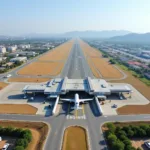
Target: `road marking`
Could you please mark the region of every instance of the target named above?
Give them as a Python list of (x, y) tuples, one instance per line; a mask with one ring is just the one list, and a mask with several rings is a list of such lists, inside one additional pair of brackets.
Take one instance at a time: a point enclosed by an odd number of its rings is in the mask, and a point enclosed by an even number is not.
[(85, 115), (84, 104), (82, 104), (82, 109), (83, 115)]
[(75, 111), (75, 116), (77, 119), (78, 113), (77, 108)]

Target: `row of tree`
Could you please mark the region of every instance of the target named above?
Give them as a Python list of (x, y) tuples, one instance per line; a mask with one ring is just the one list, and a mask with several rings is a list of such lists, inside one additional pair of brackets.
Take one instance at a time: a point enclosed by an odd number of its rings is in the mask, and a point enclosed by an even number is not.
[(122, 127), (118, 126), (117, 127), (112, 123), (107, 123), (106, 125), (108, 129), (105, 133), (106, 139), (111, 150), (140, 150), (142, 149), (138, 148), (137, 149), (133, 147), (131, 142), (130, 139), (133, 138), (138, 138), (136, 137), (141, 138), (150, 137), (150, 125), (145, 124), (137, 126), (135, 126), (131, 125)]
[(19, 139), (16, 141), (16, 145), (14, 149), (15, 150), (25, 150), (30, 142), (31, 142), (32, 138), (32, 134), (30, 130), (26, 129), (16, 128), (10, 127), (12, 126), (8, 127), (1, 127), (0, 125), (0, 135), (5, 136), (15, 137)]

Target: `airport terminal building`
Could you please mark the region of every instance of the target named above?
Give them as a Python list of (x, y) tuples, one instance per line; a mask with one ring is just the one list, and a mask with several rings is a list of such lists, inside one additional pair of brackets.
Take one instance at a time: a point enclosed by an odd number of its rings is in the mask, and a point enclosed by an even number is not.
[(54, 98), (60, 95), (64, 95), (68, 93), (69, 92), (73, 91), (77, 92), (82, 91), (99, 98), (106, 99), (106, 96), (115, 93), (125, 93), (123, 92), (130, 93), (131, 91), (127, 84), (115, 84), (109, 83), (102, 79), (92, 79), (89, 77), (88, 77), (85, 79), (69, 79), (66, 77), (64, 78), (59, 78), (53, 79), (45, 84), (37, 85), (27, 85), (23, 88), (23, 92), (26, 94), (27, 93), (43, 93), (50, 96), (52, 98)]

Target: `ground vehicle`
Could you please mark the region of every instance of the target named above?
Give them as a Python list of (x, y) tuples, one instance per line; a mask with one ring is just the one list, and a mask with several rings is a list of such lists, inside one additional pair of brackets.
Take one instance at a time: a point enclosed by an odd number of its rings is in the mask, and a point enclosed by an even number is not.
[(150, 142), (148, 141), (146, 142), (144, 142), (144, 143), (149, 150), (150, 148)]
[(5, 144), (2, 149), (3, 150), (7, 150), (9, 146), (9, 143), (5, 143)]
[(118, 106), (115, 104), (112, 105), (113, 108), (117, 108)]
[(30, 100), (33, 101), (34, 99), (34, 97), (31, 97)]
[(2, 141), (2, 137), (0, 137), (0, 141)]
[(8, 78), (12, 76), (11, 74), (8, 74), (4, 77), (7, 78)]

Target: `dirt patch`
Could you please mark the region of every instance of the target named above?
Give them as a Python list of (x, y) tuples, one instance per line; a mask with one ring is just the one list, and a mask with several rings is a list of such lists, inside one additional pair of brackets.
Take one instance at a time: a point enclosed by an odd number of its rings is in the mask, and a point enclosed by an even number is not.
[(3, 82), (0, 82), (0, 90), (6, 87), (8, 84)]
[(33, 75), (37, 76), (40, 75), (38, 76), (45, 75), (58, 75), (61, 71), (63, 67), (64, 63), (60, 62), (34, 62), (26, 66), (20, 70), (19, 70), (18, 74), (21, 75)]
[(88, 147), (87, 139), (86, 130), (84, 128), (76, 126), (72, 126), (68, 128), (67, 128), (64, 133), (63, 145), (62, 150), (86, 150), (90, 149)]
[(2, 126), (6, 127), (11, 125), (12, 127), (21, 128), (25, 128), (31, 130), (33, 138), (33, 139), (29, 145), (27, 149), (28, 150), (42, 150), (43, 148), (44, 143), (48, 133), (49, 128), (48, 125), (42, 122), (25, 122), (21, 121), (23, 122), (19, 121), (0, 121), (0, 126)]
[(24, 114), (28, 115), (26, 114), (31, 115), (35, 115), (38, 109), (30, 105), (26, 104), (0, 104), (0, 114)]
[(148, 105), (128, 105), (121, 107), (117, 109), (117, 113), (120, 115), (124, 115), (135, 114), (150, 114), (150, 104), (146, 104)]
[(9, 77), (8, 82), (36, 82), (37, 83), (46, 82), (50, 80), (50, 78), (10, 78)]
[(61, 45), (57, 47), (53, 50), (52, 50), (48, 53), (47, 53), (43, 56), (38, 59), (41, 61), (53, 61), (66, 60), (69, 54), (74, 42), (74, 40), (72, 40), (68, 42)]
[(119, 83), (126, 83), (130, 84), (135, 88), (149, 100), (150, 100), (150, 87), (146, 85), (141, 81), (137, 78), (136, 78), (129, 72), (124, 70), (124, 71), (127, 75), (127, 78), (122, 80), (116, 81), (112, 81), (110, 82)]
[(138, 147), (142, 149), (143, 150), (147, 150), (147, 148), (144, 144), (144, 142), (149, 141), (150, 141), (150, 139), (148, 138), (141, 138), (143, 139), (139, 138), (133, 138), (135, 139), (131, 139), (132, 146), (136, 148), (138, 148)]

